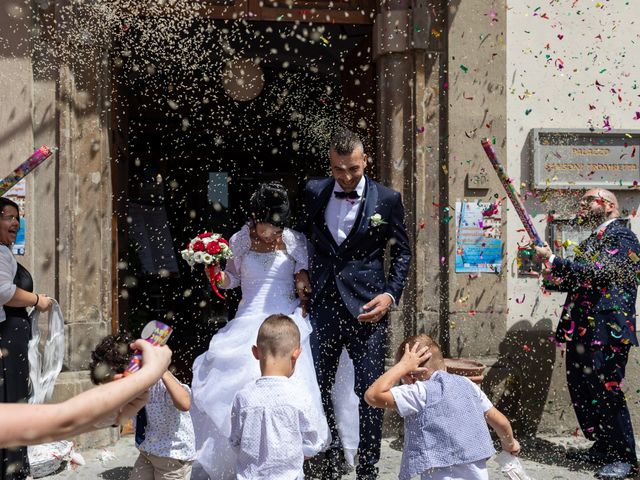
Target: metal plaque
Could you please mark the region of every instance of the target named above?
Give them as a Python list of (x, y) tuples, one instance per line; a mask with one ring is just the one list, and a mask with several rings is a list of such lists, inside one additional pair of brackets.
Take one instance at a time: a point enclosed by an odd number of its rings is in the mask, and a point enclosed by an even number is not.
[(612, 189), (625, 189), (636, 186), (640, 187), (640, 130), (613, 130), (609, 132), (593, 132), (587, 129), (532, 129), (532, 147), (534, 166), (534, 186), (539, 189), (552, 188), (577, 189), (601, 187)]

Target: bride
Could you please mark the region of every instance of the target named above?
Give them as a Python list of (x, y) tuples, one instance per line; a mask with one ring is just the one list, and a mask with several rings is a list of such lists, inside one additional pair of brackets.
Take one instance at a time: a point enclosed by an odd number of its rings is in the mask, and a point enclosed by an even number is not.
[[(230, 244), (233, 254), (221, 276), (221, 287), (227, 289), (241, 286), (242, 296), (236, 316), (211, 339), (209, 350), (194, 360), (192, 388), (194, 404), (192, 414), (198, 451), (198, 462), (212, 480), (223, 480), (235, 478), (235, 455), (229, 444), (231, 406), (236, 393), (249, 383), (255, 381), (260, 375), (259, 365), (251, 353), (251, 348), (255, 343), (258, 329), (266, 317), (275, 313), (285, 313), (295, 321), (300, 330), (302, 351), (292, 378), (312, 396), (319, 416), (317, 452), (325, 450), (330, 441), (330, 432), (324, 415), (309, 342), (311, 328), (306, 311), (306, 302), (296, 297), (296, 290), (302, 299), (306, 298), (305, 289), (308, 284), (306, 239), (302, 234), (285, 227), (289, 218), (289, 203), (287, 193), (281, 184), (273, 182), (261, 185), (250, 199), (250, 221), (231, 237)], [(339, 375), (344, 381), (336, 383), (333, 393), (337, 422), (346, 458), (351, 461), (358, 444), (358, 417), (352, 413), (358, 411), (358, 399), (353, 391), (353, 377), (351, 360), (343, 353)]]

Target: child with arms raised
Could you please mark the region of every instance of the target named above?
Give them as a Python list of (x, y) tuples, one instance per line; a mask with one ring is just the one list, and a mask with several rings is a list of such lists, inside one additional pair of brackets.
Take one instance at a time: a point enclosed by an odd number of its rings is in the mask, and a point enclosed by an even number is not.
[(236, 478), (244, 480), (263, 479), (294, 480), (303, 479), (303, 463), (305, 458), (317, 453), (320, 436), (317, 428), (319, 415), (308, 393), (299, 388), (299, 384), (291, 380), (297, 360), (301, 353), (299, 328), (292, 319), (282, 314), (273, 314), (260, 325), (256, 345), (252, 347), (253, 354), (260, 364), (261, 377), (237, 393), (232, 406), (230, 442), (237, 452), (236, 469)]
[[(441, 349), (429, 336), (423, 334), (405, 339), (396, 353), (396, 364), (372, 384), (365, 394), (365, 399), (369, 405), (382, 408), (395, 408), (404, 419), (404, 447), (399, 480), (407, 480), (418, 474), (422, 480), (484, 480), (489, 479), (485, 461), (495, 453), (487, 424), (495, 430), (499, 437), (504, 450), (514, 455), (519, 453), (520, 445), (513, 435), (511, 425), (504, 415), (495, 408), (478, 386), (465, 377), (447, 373)], [(405, 385), (394, 386), (401, 379)]]
[[(191, 475), (192, 464), (195, 458), (195, 441), (192, 422), (189, 412), (191, 401), (189, 386), (180, 383), (168, 370), (163, 375), (149, 390), (149, 398), (145, 407), (139, 411), (135, 418), (136, 435), (135, 442), (140, 454), (133, 467), (129, 480), (179, 479), (188, 480)], [(92, 353), (92, 361), (90, 365), (90, 373), (93, 383), (100, 384), (121, 378), (130, 361), (133, 352), (127, 347), (133, 338), (127, 332), (108, 336), (100, 342)]]

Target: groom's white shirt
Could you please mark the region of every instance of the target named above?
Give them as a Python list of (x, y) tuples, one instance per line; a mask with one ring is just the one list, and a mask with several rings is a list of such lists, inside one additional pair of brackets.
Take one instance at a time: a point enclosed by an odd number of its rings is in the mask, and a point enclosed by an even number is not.
[(355, 190), (360, 197), (356, 199), (342, 199), (336, 198), (333, 192), (344, 192), (342, 188), (336, 181), (325, 212), (325, 219), (328, 228), (335, 241), (339, 245), (346, 239), (354, 225), (363, 196), (366, 183), (365, 175), (363, 176), (357, 185)]
[[(338, 199), (332, 192), (325, 213), (325, 219), (328, 228), (335, 241), (339, 245), (346, 239), (355, 223), (366, 184), (366, 179), (364, 175), (357, 185), (355, 190), (359, 195), (358, 199)], [(345, 190), (335, 181), (333, 191), (343, 192)], [(387, 292), (383, 292), (391, 297), (393, 304), (397, 305), (394, 296)]]

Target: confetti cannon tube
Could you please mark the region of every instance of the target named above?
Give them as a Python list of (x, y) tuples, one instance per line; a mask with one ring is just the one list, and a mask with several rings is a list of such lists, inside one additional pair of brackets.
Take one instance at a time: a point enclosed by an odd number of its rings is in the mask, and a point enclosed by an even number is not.
[(530, 216), (527, 212), (520, 196), (514, 187), (512, 181), (508, 176), (499, 160), (497, 159), (495, 151), (491, 143), (488, 139), (483, 139), (481, 142), (484, 150), (498, 176), (522, 223), (530, 238), (535, 244), (540, 246), (544, 245), (534, 226)]
[(53, 154), (53, 150), (43, 145), (38, 149), (25, 161), (19, 166), (8, 176), (0, 180), (0, 196), (6, 194), (9, 190), (29, 173)]
[[(166, 344), (173, 330), (171, 327), (157, 320), (149, 321), (141, 333), (141, 338), (155, 346), (161, 346)], [(142, 352), (136, 349), (128, 366), (124, 372), (124, 376), (127, 376), (139, 370), (142, 365)]]

